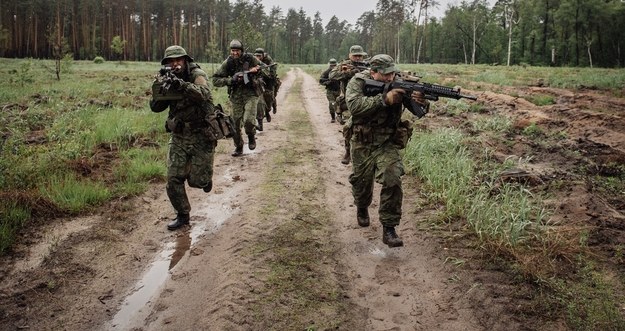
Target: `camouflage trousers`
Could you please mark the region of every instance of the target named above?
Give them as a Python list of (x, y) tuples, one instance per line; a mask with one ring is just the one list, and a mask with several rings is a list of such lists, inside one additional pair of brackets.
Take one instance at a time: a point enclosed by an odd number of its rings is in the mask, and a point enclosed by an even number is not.
[(235, 133), (233, 139), (236, 148), (243, 148), (244, 142), (242, 135), (242, 126), (246, 135), (255, 135), (257, 125), (258, 125), (256, 117), (259, 97), (252, 95), (244, 96), (232, 98), (230, 100), (232, 104), (232, 116), (235, 128)]
[(191, 207), (185, 189), (185, 181), (187, 181), (189, 186), (195, 188), (202, 188), (208, 185), (212, 181), (214, 157), (214, 152), (217, 142), (209, 140), (207, 136), (201, 132), (192, 132), (194, 133), (172, 134), (169, 143), (169, 147), (167, 165), (167, 183), (166, 188), (167, 194), (172, 205), (176, 212), (182, 214), (189, 214)]
[(332, 115), (334, 115), (336, 111), (336, 99), (338, 96), (340, 92), (338, 91), (326, 90), (326, 97), (329, 103), (329, 113)]
[(256, 117), (259, 122), (265, 117), (265, 114), (269, 113), (275, 102), (275, 99), (273, 90), (269, 89), (265, 89), (265, 90), (262, 97), (259, 97)]
[(404, 175), (404, 169), (399, 149), (390, 142), (386, 142), (380, 145), (368, 144), (363, 144), (352, 139), (351, 143), (352, 173), (349, 178), (349, 182), (352, 184), (352, 192), (356, 206), (360, 208), (366, 208), (372, 203), (374, 180), (382, 186), (380, 195), (379, 218), (381, 223), (385, 226), (396, 226), (400, 224), (403, 194), (401, 176)]

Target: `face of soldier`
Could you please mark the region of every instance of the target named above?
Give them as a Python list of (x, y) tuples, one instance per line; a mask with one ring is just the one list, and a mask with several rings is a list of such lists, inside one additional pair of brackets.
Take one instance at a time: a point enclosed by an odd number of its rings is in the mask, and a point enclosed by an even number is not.
[(392, 73), (385, 74), (375, 71), (371, 70), (371, 75), (374, 80), (383, 82), (388, 83), (393, 81), (395, 77), (395, 72), (390, 72)]
[(176, 74), (182, 73), (185, 68), (186, 65), (186, 61), (184, 55), (183, 57), (173, 58), (171, 58), (167, 59), (167, 63), (166, 65), (172, 68), (172, 71)]
[(242, 50), (238, 49), (230, 49), (230, 54), (232, 58), (236, 59), (240, 58), (242, 54)]
[(260, 61), (262, 61), (263, 60), (263, 56), (259, 54), (255, 54), (255, 57)]
[(350, 60), (354, 62), (362, 62), (364, 57), (363, 55), (357, 55), (351, 54), (350, 56)]

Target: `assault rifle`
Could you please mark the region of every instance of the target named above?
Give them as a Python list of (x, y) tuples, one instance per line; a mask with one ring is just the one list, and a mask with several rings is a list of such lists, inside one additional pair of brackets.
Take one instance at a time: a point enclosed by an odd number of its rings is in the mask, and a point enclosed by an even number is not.
[[(238, 80), (238, 78), (242, 76), (244, 84), (249, 84), (250, 80), (249, 74), (254, 74), (258, 72), (252, 72), (249, 70), (244, 70), (239, 72), (238, 72), (233, 75), (233, 80)], [(273, 63), (269, 65), (267, 65), (263, 63), (260, 64), (260, 69), (267, 69), (271, 67), (275, 66), (279, 63)]]
[(355, 69), (359, 71), (362, 71), (370, 69), (369, 64), (370, 63), (364, 62), (355, 62), (352, 64), (344, 64), (340, 65), (341, 67), (341, 71), (351, 70)]
[(427, 107), (423, 107), (412, 99), (411, 95), (414, 90), (423, 93), (425, 99), (433, 101), (437, 101), (441, 97), (457, 99), (465, 98), (472, 100), (477, 100), (477, 96), (468, 95), (460, 93), (460, 88), (454, 88), (433, 84), (401, 79), (397, 79), (389, 83), (378, 81), (371, 79), (365, 79), (364, 90), (365, 96), (371, 96), (386, 92), (396, 88), (404, 89), (406, 92), (403, 97), (403, 104), (409, 111), (419, 118), (424, 117), (428, 110)]
[(153, 96), (154, 100), (182, 100), (182, 94), (174, 89), (171, 89), (172, 82), (177, 78), (174, 73), (174, 68), (168, 66), (164, 66), (159, 70), (159, 74), (155, 78), (152, 88)]

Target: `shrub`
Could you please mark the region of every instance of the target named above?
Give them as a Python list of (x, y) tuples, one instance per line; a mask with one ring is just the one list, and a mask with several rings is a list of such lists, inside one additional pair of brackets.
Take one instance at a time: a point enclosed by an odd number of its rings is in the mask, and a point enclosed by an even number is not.
[(93, 61), (94, 63), (99, 64), (104, 63), (105, 61), (103, 57), (101, 56), (96, 56)]

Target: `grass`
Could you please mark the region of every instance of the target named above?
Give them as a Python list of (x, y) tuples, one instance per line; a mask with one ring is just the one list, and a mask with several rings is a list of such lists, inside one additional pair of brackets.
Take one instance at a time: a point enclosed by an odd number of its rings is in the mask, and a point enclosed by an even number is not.
[[(270, 269), (261, 276), (265, 283), (264, 290), (260, 290), (258, 302), (254, 308), (257, 322), (253, 324), (267, 330), (321, 330), (338, 328), (348, 315), (343, 303), (340, 289), (328, 268), (332, 268), (324, 261), (331, 261), (337, 252), (329, 242), (331, 228), (329, 224), (331, 220), (325, 205), (324, 188), (318, 183), (323, 183), (322, 175), (318, 170), (314, 140), (309, 138), (315, 136), (307, 114), (302, 108), (293, 107), (294, 112), (288, 112), (287, 127), (284, 138), (290, 147), (276, 151), (272, 158), (266, 179), (261, 185), (263, 200), (262, 208), (258, 213), (266, 223), (272, 227), (267, 237), (256, 245), (254, 251), (259, 253), (256, 259), (267, 258), (266, 252), (270, 252), (268, 260), (261, 262)], [(301, 90), (301, 81), (296, 81), (286, 102), (292, 104), (296, 104)], [(297, 196), (291, 193), (298, 192)]]
[[(521, 185), (501, 183), (497, 180), (499, 171), (512, 165), (508, 162), (499, 165), (465, 147), (476, 143), (457, 128), (440, 128), (430, 131), (420, 130), (412, 138), (406, 150), (404, 160), (408, 171), (423, 181), (423, 193), (430, 204), (444, 206), (435, 217), (434, 221), (449, 224), (462, 224), (459, 231), (471, 233), (476, 240), (477, 246), (496, 259), (500, 266), (529, 283), (537, 286), (538, 295), (533, 302), (542, 315), (556, 317), (565, 314), (567, 324), (574, 330), (621, 330), (625, 328), (625, 319), (621, 312), (623, 298), (615, 292), (621, 281), (616, 277), (610, 277), (610, 272), (592, 263), (593, 257), (586, 254), (587, 237), (582, 230), (575, 242), (575, 236), (564, 235), (549, 224), (549, 212), (543, 205), (540, 196)], [(495, 127), (505, 132), (508, 125), (475, 124), (481, 131)], [(533, 129), (523, 134), (536, 136), (538, 129)], [(564, 273), (559, 269), (568, 264), (568, 270), (576, 271)], [(574, 259), (580, 261), (573, 265), (564, 261)], [(458, 229), (454, 225), (449, 229)]]

